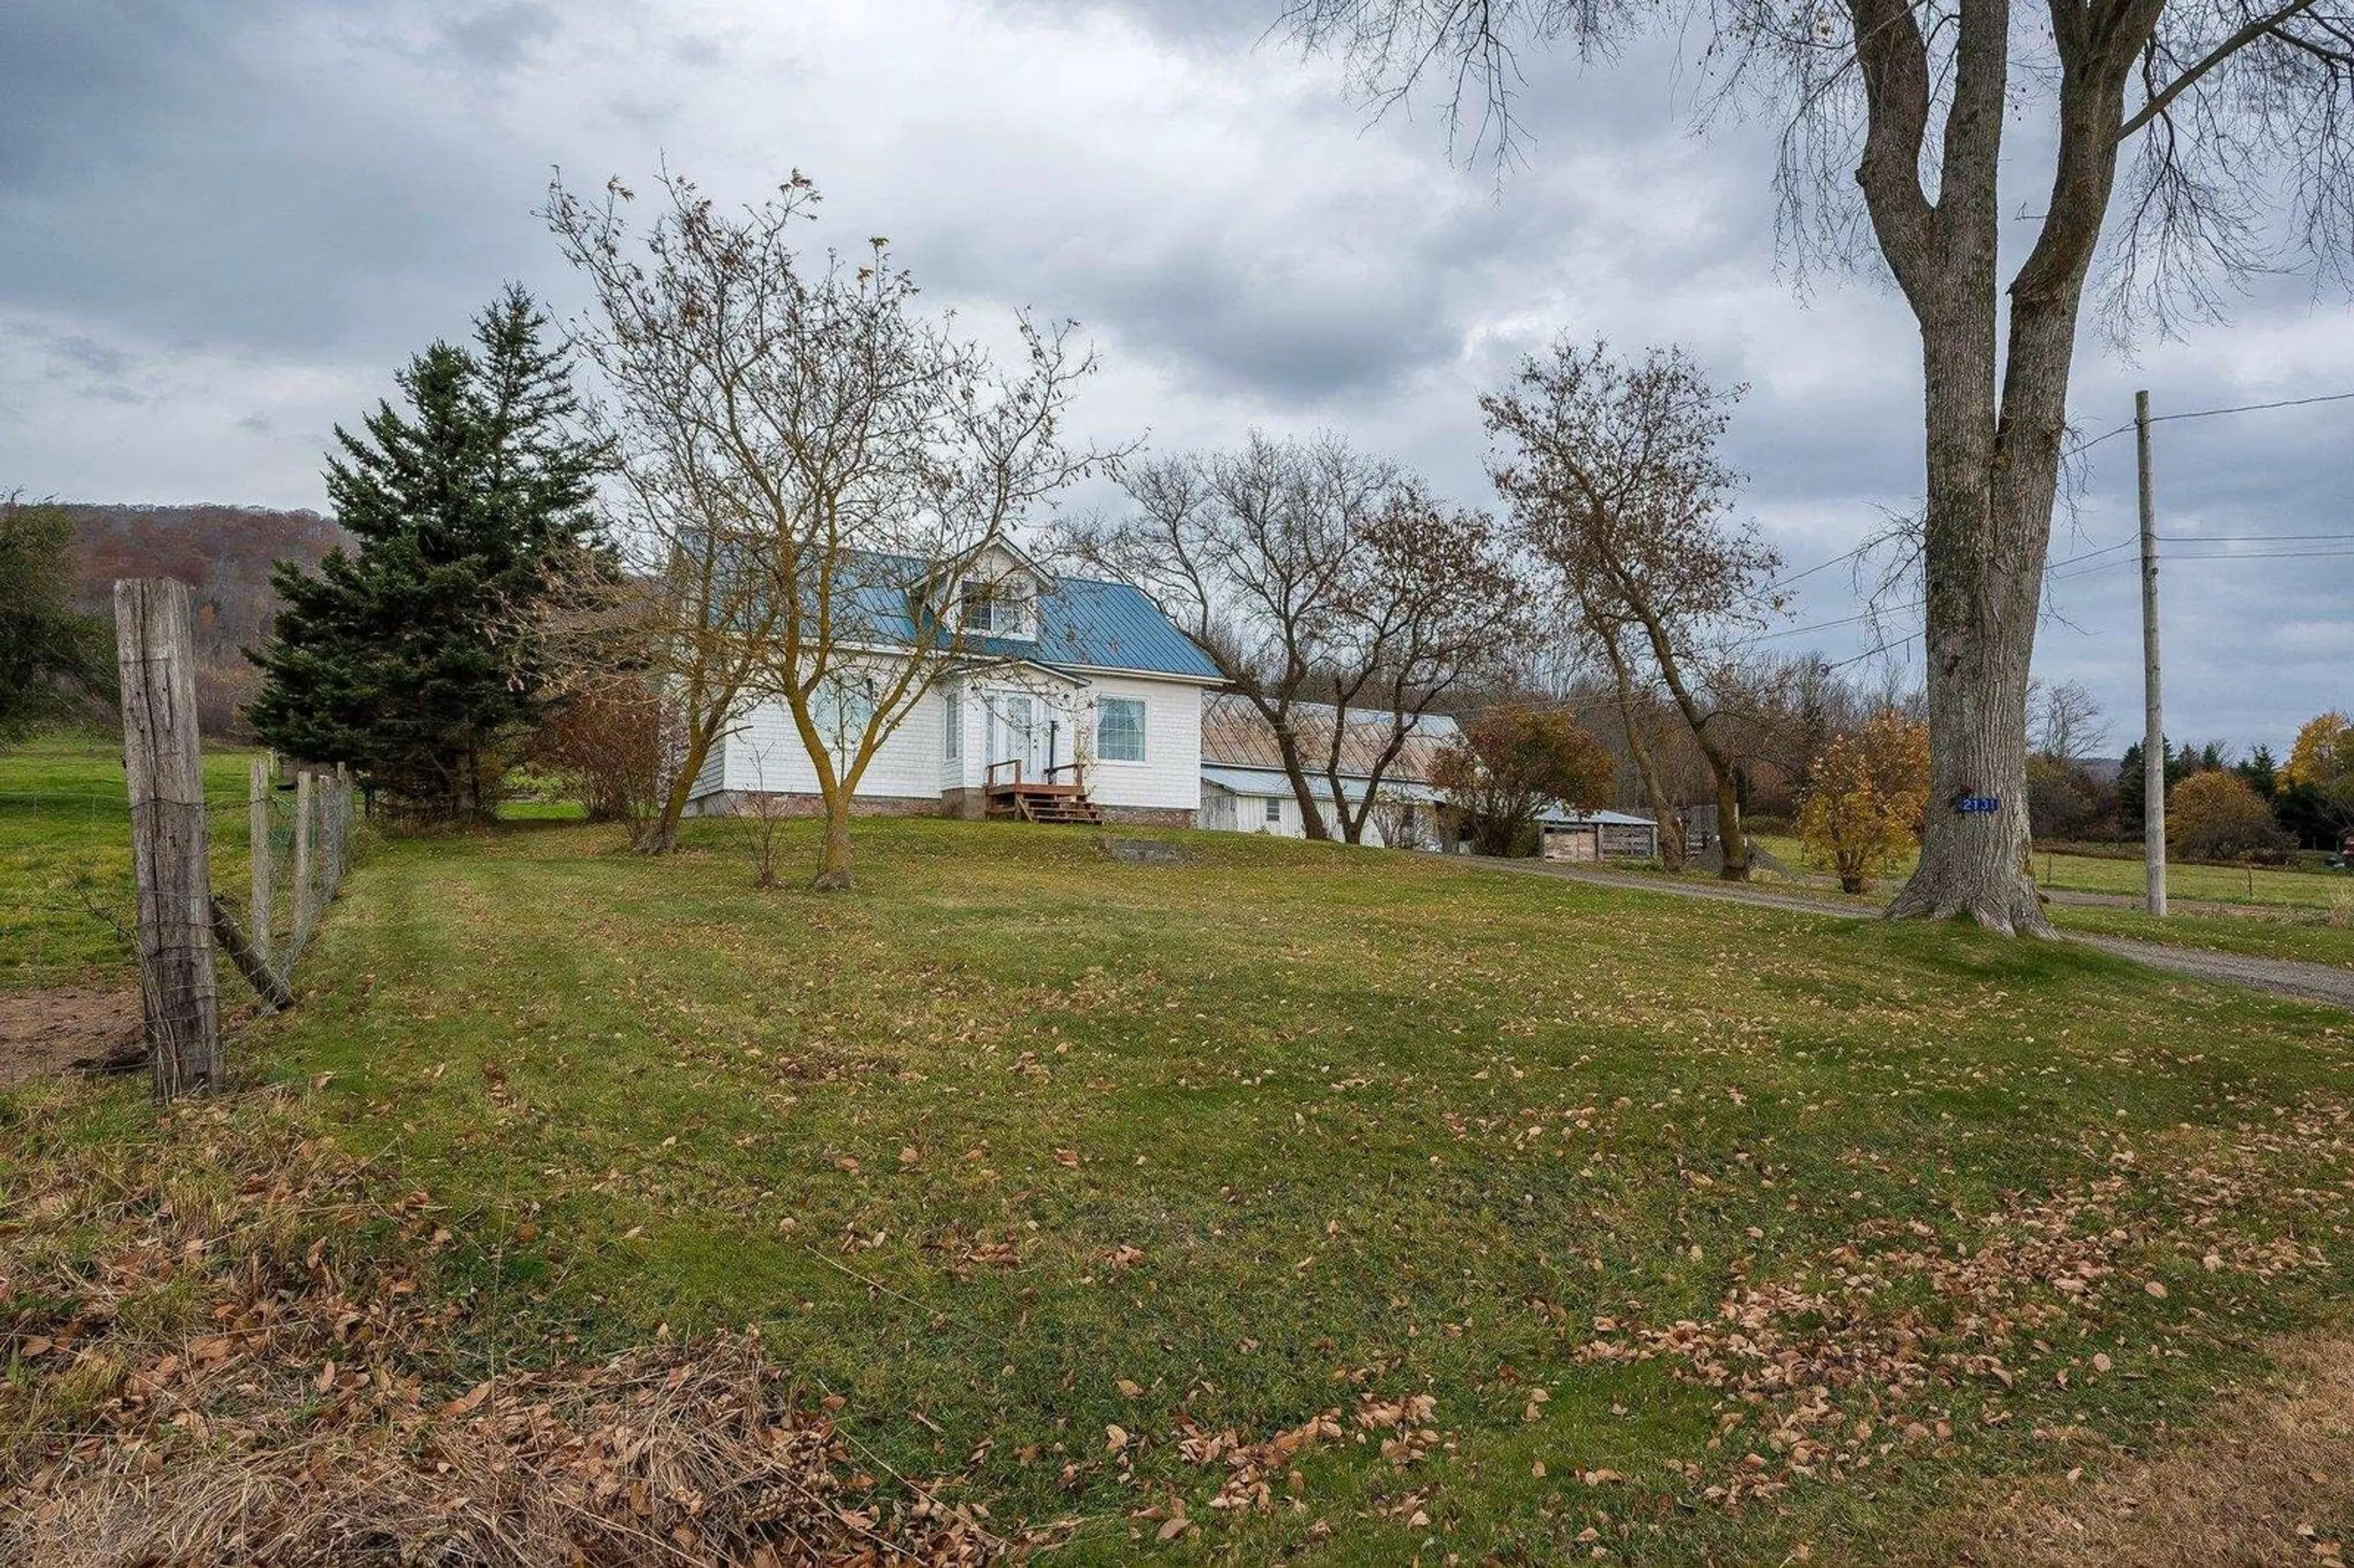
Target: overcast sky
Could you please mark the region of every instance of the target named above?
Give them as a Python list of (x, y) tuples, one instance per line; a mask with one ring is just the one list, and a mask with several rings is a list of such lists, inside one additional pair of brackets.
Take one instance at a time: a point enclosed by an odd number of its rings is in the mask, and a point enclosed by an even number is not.
[[(1901, 302), (1876, 276), (1792, 278), (1776, 254), (1770, 125), (1691, 130), (1691, 78), (1665, 42), (1596, 69), (1531, 60), (1526, 162), (1509, 173), (1454, 163), (1436, 105), (1371, 122), (1331, 68), (1263, 36), (1278, 0), (539, 0), (333, 3), (5, 0), (0, 26), (0, 488), (78, 500), (324, 505), (318, 462), (332, 425), (365, 411), (409, 353), (464, 327), (505, 279), (520, 280), (568, 313), (579, 296), (534, 211), (554, 167), (585, 185), (617, 173), (642, 186), (663, 157), (720, 196), (750, 198), (799, 167), (824, 192), (822, 239), (887, 235), (933, 301), (986, 326), (1023, 306), (1081, 321), (1105, 364), (1081, 405), (1088, 434), (1179, 449), (1325, 427), (1412, 462), (1461, 500), (1489, 503), (1475, 397), (1559, 333), (1688, 346), (1721, 380), (1751, 385), (1730, 437), (1754, 514), (1797, 572), (1844, 552), (1920, 491), (1918, 344)], [(2178, 546), (2184, 555), (2257, 552), (2274, 558), (2179, 565), (2166, 575), (2168, 727), (2173, 736), (2283, 745), (2307, 715), (2354, 702), (2354, 557), (2288, 554), (2354, 544), (2297, 541)], [(2089, 336), (2075, 381), (2074, 420), (2089, 438), (2126, 422), (2138, 385), (2168, 413), (2354, 390), (2354, 311), (2288, 278), (2179, 342), (2143, 344), (2134, 364)], [(2164, 425), (2157, 447), (2162, 533), (2222, 538), (2353, 534), (2354, 401)], [(2129, 550), (2057, 572), (2039, 672), (2087, 682), (2110, 709), (2118, 747), (2139, 729), (2139, 636)], [(2055, 534), (2055, 559), (2126, 540), (2134, 527), (2130, 436), (2092, 451), (2082, 507)], [(1837, 567), (1798, 583), (1797, 626), (1852, 616), (1854, 584)], [(1837, 625), (1777, 640), (1842, 659), (1881, 641), (1866, 625)]]

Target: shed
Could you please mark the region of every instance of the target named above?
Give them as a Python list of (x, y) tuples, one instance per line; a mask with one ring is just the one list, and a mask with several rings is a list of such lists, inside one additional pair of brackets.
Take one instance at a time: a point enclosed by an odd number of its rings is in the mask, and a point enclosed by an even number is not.
[(1586, 863), (1613, 860), (1648, 860), (1658, 853), (1658, 827), (1650, 819), (1606, 810), (1589, 812), (1549, 810), (1540, 821), (1540, 854), (1547, 859)]

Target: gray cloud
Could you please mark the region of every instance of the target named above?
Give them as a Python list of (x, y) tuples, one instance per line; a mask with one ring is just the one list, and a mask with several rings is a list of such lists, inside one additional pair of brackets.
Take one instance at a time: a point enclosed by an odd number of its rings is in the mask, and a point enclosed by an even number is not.
[[(725, 199), (748, 199), (798, 165), (828, 194), (821, 240), (887, 233), (933, 298), (992, 331), (1017, 307), (1080, 318), (1104, 352), (1105, 373), (1084, 407), (1094, 434), (1187, 446), (1236, 440), (1246, 428), (1332, 428), (1416, 463), (1463, 498), (1485, 500), (1476, 397), (1558, 334), (1687, 345), (1722, 378), (1752, 386), (1728, 440), (1755, 514), (1798, 571), (1847, 550), (1920, 490), (1919, 351), (1904, 310), (1871, 267), (1797, 286), (1774, 242), (1771, 126), (1734, 123), (1691, 133), (1692, 77), (1667, 38), (1638, 43), (1609, 66), (1532, 57), (1519, 111), (1531, 140), (1517, 168), (1453, 164), (1437, 103), (1422, 99), (1373, 123), (1331, 67), (1267, 34), (1281, 0), (909, 0), (893, 5), (695, 9), (606, 0), (342, 0), (199, 8), (156, 0), (12, 0), (0, 25), (0, 485), (102, 498), (320, 503), (319, 453), (330, 426), (369, 407), (409, 352), (450, 335), (510, 276), (568, 308), (578, 294), (531, 212), (554, 165), (585, 185), (619, 172), (642, 185), (663, 157)], [(2166, 582), (2175, 734), (2281, 743), (2305, 715), (2353, 698), (2340, 560), (2253, 558), (2247, 546), (2181, 544)], [(2234, 327), (2147, 345), (2133, 365), (2088, 338), (2076, 383), (2078, 420), (2094, 434), (2125, 418), (2137, 384), (2177, 411), (2354, 387), (2354, 314), (2286, 280), (2247, 299)], [(2169, 535), (2354, 533), (2341, 493), (2354, 404), (2166, 425), (2159, 492)], [(2108, 566), (2056, 584), (2039, 667), (2092, 682), (2124, 726), (2138, 705), (2133, 573)], [(2097, 449), (2064, 556), (2131, 531), (2130, 444)], [(1838, 569), (1797, 586), (1797, 625), (1850, 618), (1854, 585)], [(1875, 641), (1852, 624), (1778, 641), (1845, 659)], [(2039, 178), (2031, 136), (2012, 156), (2026, 186)]]

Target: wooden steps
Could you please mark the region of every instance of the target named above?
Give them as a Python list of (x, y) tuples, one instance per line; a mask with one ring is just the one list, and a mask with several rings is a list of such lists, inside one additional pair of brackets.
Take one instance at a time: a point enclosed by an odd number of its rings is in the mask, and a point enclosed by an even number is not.
[(1077, 785), (1018, 783), (991, 786), (986, 793), (985, 814), (991, 818), (1013, 819), (1039, 825), (1103, 825), (1104, 818)]

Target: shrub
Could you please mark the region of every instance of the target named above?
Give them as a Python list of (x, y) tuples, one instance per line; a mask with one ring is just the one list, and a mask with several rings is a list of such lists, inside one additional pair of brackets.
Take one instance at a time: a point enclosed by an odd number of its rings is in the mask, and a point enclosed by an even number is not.
[(1802, 840), (1818, 859), (1836, 870), (1843, 892), (1865, 892), (1867, 878), (1916, 842), (1926, 804), (1929, 773), (1927, 727), (1889, 708), (1875, 715), (1859, 731), (1834, 738), (1810, 767), (1811, 784), (1798, 820)]
[(1433, 764), (1433, 781), (1461, 815), (1477, 853), (1522, 857), (1534, 852), (1540, 814), (1553, 803), (1574, 808), (1597, 806), (1608, 798), (1615, 782), (1615, 767), (1605, 749), (1564, 713), (1553, 709), (1508, 708), (1489, 711), (1470, 722)]
[(2196, 772), (2175, 786), (2169, 796), (2167, 829), (2168, 846), (2176, 853), (2189, 859), (2222, 860), (2284, 853), (2289, 846), (2268, 805), (2245, 779), (2232, 772), (2217, 769)]

